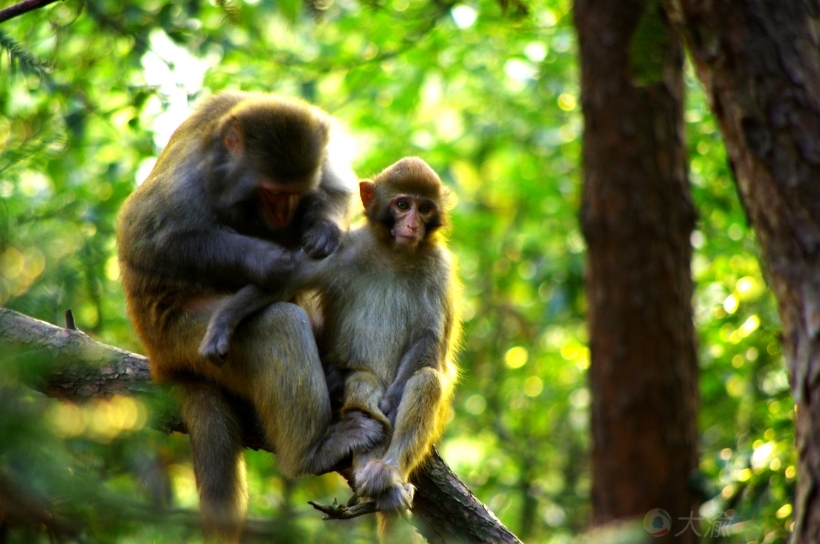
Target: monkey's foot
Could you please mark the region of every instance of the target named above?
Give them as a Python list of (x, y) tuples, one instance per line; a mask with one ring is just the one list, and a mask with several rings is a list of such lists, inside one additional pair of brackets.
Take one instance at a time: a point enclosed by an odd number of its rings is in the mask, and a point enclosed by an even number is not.
[(381, 422), (358, 410), (354, 410), (345, 414), (337, 424), (340, 430), (346, 438), (349, 448), (350, 453), (361, 451), (368, 451), (385, 441), (387, 437), (384, 426)]
[(372, 459), (363, 465), (356, 468), (353, 475), (354, 485), (357, 495), (365, 497), (376, 497), (390, 489), (399, 486), (403, 483), (400, 472), (396, 466), (381, 459)]
[(404, 482), (390, 488), (377, 497), (375, 501), (378, 510), (383, 512), (406, 511), (411, 509), (415, 492), (415, 488), (411, 483)]
[(354, 471), (354, 482), (357, 495), (374, 499), (378, 510), (386, 512), (407, 510), (411, 508), (416, 488), (411, 484), (404, 481), (397, 467), (393, 464), (380, 459), (374, 459)]
[(306, 459), (304, 472), (320, 475), (332, 470), (340, 461), (356, 451), (367, 451), (373, 448), (385, 439), (385, 432), (381, 423), (369, 417), (361, 411), (355, 410), (345, 415), (342, 419), (329, 428), (323, 440), (314, 452)]
[(364, 515), (375, 513), (377, 509), (376, 503), (371, 501), (352, 505), (354, 506), (340, 505), (335, 498), (331, 505), (322, 505), (309, 500), (308, 503), (318, 510), (324, 513), (323, 520), (341, 520), (352, 519)]

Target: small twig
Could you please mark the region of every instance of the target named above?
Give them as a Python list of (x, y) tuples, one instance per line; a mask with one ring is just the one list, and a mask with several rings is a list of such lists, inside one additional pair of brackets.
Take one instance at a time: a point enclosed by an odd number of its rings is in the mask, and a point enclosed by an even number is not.
[(371, 501), (357, 504), (351, 507), (344, 505), (340, 505), (335, 498), (331, 505), (321, 505), (312, 501), (307, 502), (315, 508), (327, 515), (322, 518), (325, 520), (343, 520), (352, 519), (361, 516), (377, 512), (376, 503)]
[(33, 10), (37, 9), (58, 1), (59, 0), (25, 0), (19, 3), (0, 10), (0, 23)]
[(66, 327), (64, 328), (71, 330), (77, 330), (73, 316), (72, 310), (70, 308), (65, 311), (65, 313)]

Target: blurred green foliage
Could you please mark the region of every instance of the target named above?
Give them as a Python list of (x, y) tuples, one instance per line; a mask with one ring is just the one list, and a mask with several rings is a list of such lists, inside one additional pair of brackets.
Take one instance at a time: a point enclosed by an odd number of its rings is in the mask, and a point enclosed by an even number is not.
[[(527, 14), (494, 0), (455, 4), (450, 0), (317, 0), (307, 6), (296, 0), (237, 2), (66, 0), (2, 24), (0, 77), (0, 304), (60, 325), (66, 308), (72, 308), (79, 327), (102, 341), (137, 352), (141, 349), (126, 319), (115, 254), (114, 223), (121, 202), (147, 174), (161, 147), (198, 97), (223, 89), (270, 91), (303, 96), (341, 118), (357, 141), (356, 171), (365, 178), (405, 155), (420, 155), (436, 169), (457, 197), (451, 239), (465, 289), (462, 376), (441, 453), (472, 491), (526, 542), (564, 543), (587, 529), (589, 516), (589, 394), (585, 383), (589, 357), (584, 325), (583, 240), (579, 230), (581, 116), (575, 39), (568, 0), (530, 0)], [(790, 523), (794, 478), (793, 407), (780, 348), (777, 310), (757, 258), (757, 247), (737, 197), (717, 127), (693, 78), (688, 74), (687, 126), (692, 187), (701, 218), (692, 239), (697, 290), (694, 302), (702, 369), (701, 474), (692, 481), (704, 490), (703, 532), (730, 512), (735, 523), (732, 541), (783, 542)], [(187, 542), (199, 538), (195, 522), (196, 494), (186, 436), (166, 436), (144, 428), (143, 406), (119, 399), (73, 408), (20, 387), (17, 369), (7, 361), (0, 365), (0, 471), (47, 501), (84, 536), (95, 542)], [(324, 523), (305, 501), (346, 499), (350, 492), (337, 474), (284, 481), (268, 453), (248, 452), (253, 534), (278, 536), (277, 541), (371, 542), (373, 520)], [(47, 539), (37, 525), (5, 535), (14, 543)]]

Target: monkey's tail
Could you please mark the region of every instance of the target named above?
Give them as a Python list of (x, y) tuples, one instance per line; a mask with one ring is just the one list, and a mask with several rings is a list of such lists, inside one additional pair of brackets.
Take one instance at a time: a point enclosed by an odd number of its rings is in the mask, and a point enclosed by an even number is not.
[(395, 532), (396, 525), (399, 517), (396, 512), (376, 512), (377, 528), (378, 535), (380, 542), (385, 543), (389, 541), (391, 534)]
[(420, 544), (424, 541), (415, 528), (410, 522), (411, 515), (409, 511), (398, 511), (394, 512), (376, 512), (378, 536), (381, 544)]

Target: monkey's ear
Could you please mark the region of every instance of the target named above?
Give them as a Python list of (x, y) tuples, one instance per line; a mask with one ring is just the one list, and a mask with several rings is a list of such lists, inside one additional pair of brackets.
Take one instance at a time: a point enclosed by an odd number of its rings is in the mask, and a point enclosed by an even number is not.
[(224, 137), (224, 143), (230, 152), (235, 155), (241, 154), (244, 148), (244, 136), (238, 121), (234, 119), (230, 122)]
[(375, 198), (375, 185), (372, 181), (368, 180), (362, 180), (359, 184), (361, 200), (365, 208), (368, 209), (372, 203)]

